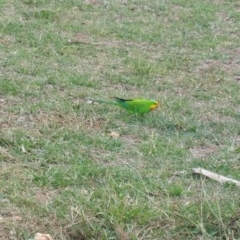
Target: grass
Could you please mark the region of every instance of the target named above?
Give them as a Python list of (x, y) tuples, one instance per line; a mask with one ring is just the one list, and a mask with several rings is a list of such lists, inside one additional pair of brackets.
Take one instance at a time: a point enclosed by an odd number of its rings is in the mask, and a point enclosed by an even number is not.
[[(0, 5), (0, 160), (0, 239), (33, 239), (37, 232), (48, 233), (56, 239), (82, 239), (117, 239), (121, 240), (150, 239), (240, 239), (240, 233), (240, 195), (237, 187), (230, 184), (220, 185), (213, 181), (192, 175), (192, 168), (200, 167), (239, 180), (240, 139), (239, 56), (239, 14), (240, 6), (238, 2), (221, 0), (196, 2), (192, 0), (164, 1), (93, 1), (56, 1), (38, 0), (7, 1), (1, 0)], [(109, 99), (114, 96), (132, 98), (141, 97), (159, 100), (162, 107), (147, 115), (141, 116), (131, 115), (113, 106), (100, 104), (88, 104), (86, 97)], [(114, 131), (119, 137), (110, 137)]]

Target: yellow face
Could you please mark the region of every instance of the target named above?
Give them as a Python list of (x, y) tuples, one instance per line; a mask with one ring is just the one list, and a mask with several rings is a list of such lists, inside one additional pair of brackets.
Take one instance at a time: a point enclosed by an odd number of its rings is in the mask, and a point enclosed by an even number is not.
[(154, 102), (150, 107), (150, 110), (154, 110), (154, 109), (158, 108), (159, 104), (159, 102), (158, 101)]

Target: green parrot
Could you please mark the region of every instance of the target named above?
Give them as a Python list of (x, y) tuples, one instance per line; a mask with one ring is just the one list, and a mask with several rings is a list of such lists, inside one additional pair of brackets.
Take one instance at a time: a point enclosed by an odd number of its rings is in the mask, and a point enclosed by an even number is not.
[(147, 113), (159, 107), (159, 102), (154, 100), (138, 99), (124, 99), (116, 97), (114, 99), (115, 101), (98, 100), (94, 99), (88, 99), (94, 102), (105, 103), (119, 106), (132, 113), (136, 113), (141, 114)]

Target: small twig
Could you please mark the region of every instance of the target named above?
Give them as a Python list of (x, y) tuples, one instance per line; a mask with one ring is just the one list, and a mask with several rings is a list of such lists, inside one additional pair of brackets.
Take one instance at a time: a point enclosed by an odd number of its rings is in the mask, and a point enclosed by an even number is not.
[(219, 182), (219, 183), (223, 183), (230, 182), (236, 184), (238, 186), (240, 186), (240, 182), (236, 180), (220, 175), (209, 171), (202, 168), (195, 168), (193, 169), (192, 169), (194, 173), (201, 174), (209, 178)]

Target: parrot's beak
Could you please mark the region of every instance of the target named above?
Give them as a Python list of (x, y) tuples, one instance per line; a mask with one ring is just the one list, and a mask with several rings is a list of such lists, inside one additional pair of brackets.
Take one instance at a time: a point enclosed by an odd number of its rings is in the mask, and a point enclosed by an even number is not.
[(159, 102), (157, 102), (153, 104), (150, 106), (151, 111), (152, 110), (153, 110), (157, 108), (158, 108), (159, 104)]

